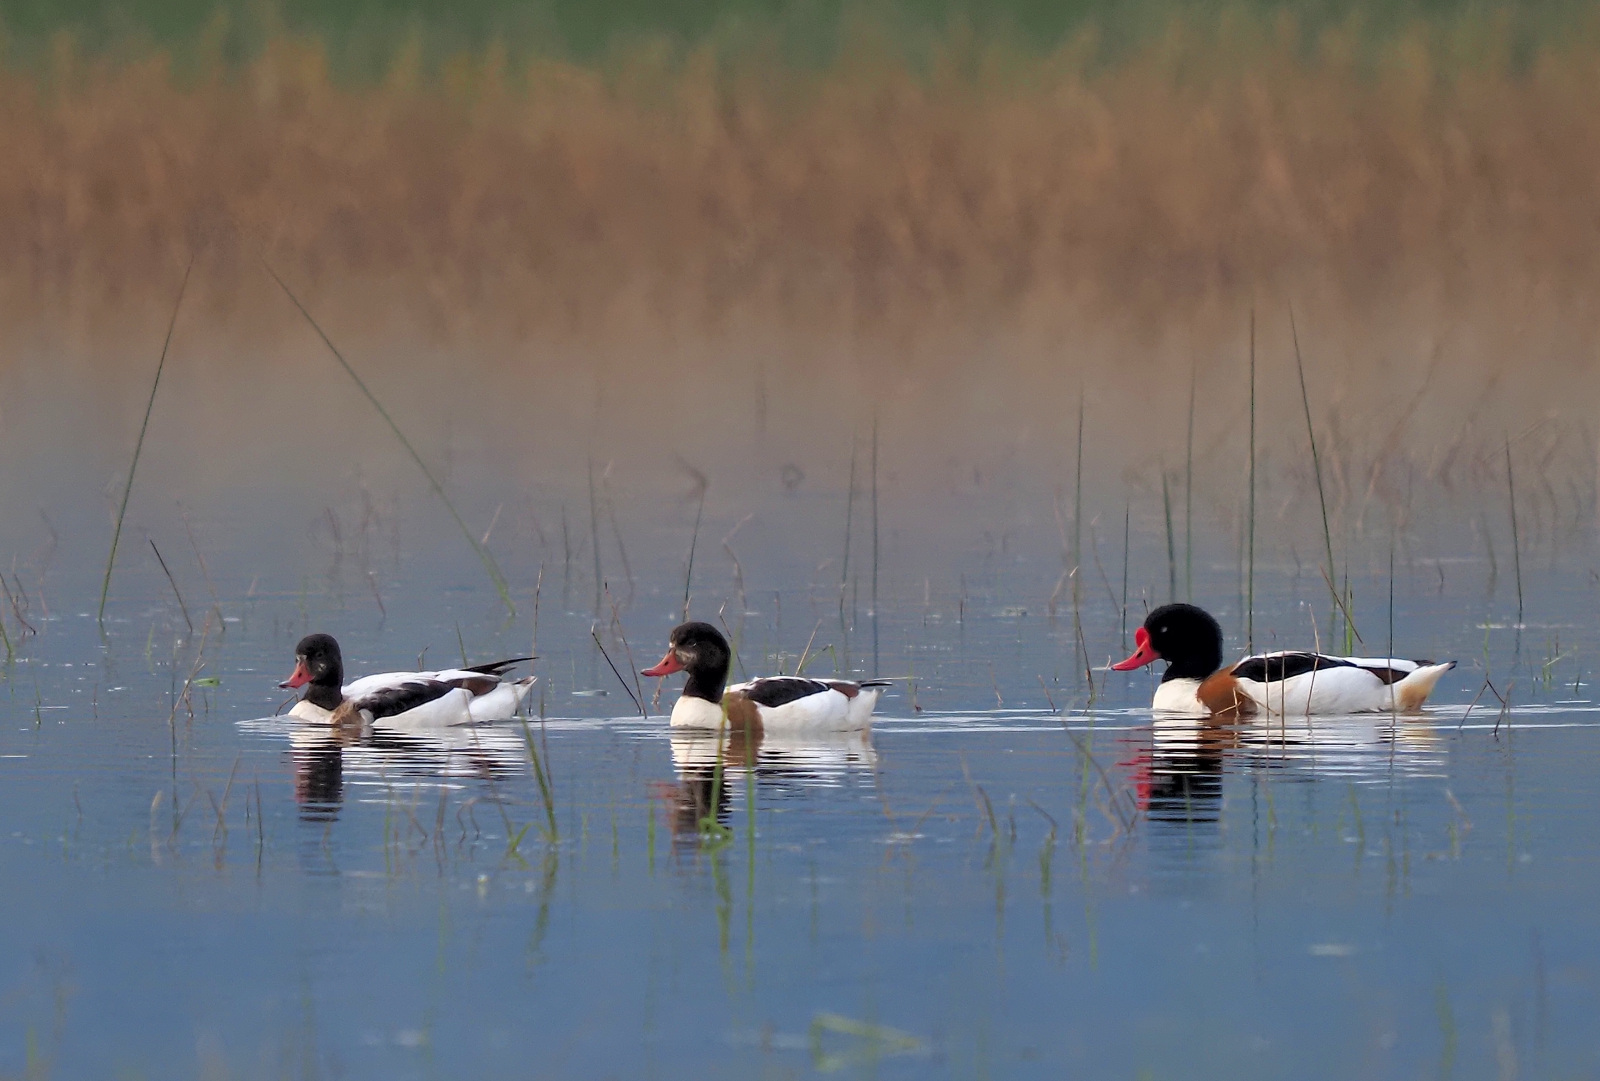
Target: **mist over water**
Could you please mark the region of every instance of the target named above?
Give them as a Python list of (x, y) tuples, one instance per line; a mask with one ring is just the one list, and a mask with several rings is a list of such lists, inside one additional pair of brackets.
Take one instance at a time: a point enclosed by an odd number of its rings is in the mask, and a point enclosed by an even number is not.
[[(476, 45), (449, 61), (423, 29), (359, 78), (314, 34), (218, 22), (196, 39), (86, 56), (72, 39), (4, 72), (0, 177), (0, 580), (0, 884), (0, 1074), (39, 1077), (1327, 1077), (1583, 1077), (1600, 1073), (1593, 807), (1600, 574), (1593, 406), (1592, 31), (1578, 19), (1562, 34), (1448, 8), (1411, 27), (1192, 15), (1160, 36), (1017, 51), (956, 28), (915, 48), (853, 40), (821, 66), (777, 62), (754, 37), (621, 43), (600, 63)], [(1159, 667), (1112, 673), (1148, 610), (1174, 599), (1204, 605), (1224, 626), (1226, 658), (1277, 648), (1456, 661), (1423, 713), (1215, 723), (1151, 716)], [(286, 716), (295, 642), (313, 630), (336, 635), (351, 675), (537, 655), (526, 717), (509, 724), (342, 732)], [(669, 732), (681, 678), (638, 678), (685, 615), (725, 628), (735, 673), (890, 678), (871, 732), (828, 737)], [(168, 325), (172, 330), (100, 619), (110, 543)]]
[[(1076, 490), (1076, 400), (1051, 431), (923, 425), (880, 397), (820, 417), (770, 389), (763, 421), (751, 386), (682, 406), (681, 386), (615, 381), (590, 413), (580, 397), (505, 395), (470, 366), (411, 374), (458, 393), (420, 394), (363, 345), (349, 348), (509, 582), (512, 617), (443, 502), (315, 343), (302, 354), (199, 388), (192, 354), (171, 360), (134, 487), (103, 631), (93, 618), (131, 433), (119, 408), (106, 425), (52, 426), (40, 418), (104, 404), (94, 384), (44, 386), (6, 434), (11, 641), (0, 749), (9, 832), (0, 860), (13, 897), (1, 975), (15, 1005), (0, 1030), (5, 1069), (199, 1076), (505, 1074), (540, 1066), (568, 1076), (852, 1072), (955, 1076), (1208, 1071), (1244, 1076), (1500, 1076), (1505, 1060), (1557, 1074), (1592, 1070), (1594, 844), (1586, 813), (1592, 702), (1592, 485), (1561, 424), (1512, 433), (1519, 533), (1514, 553), (1504, 469), (1479, 442), (1432, 475), (1416, 464), (1449, 452), (1406, 441), (1366, 460), (1335, 433), (1323, 440), (1334, 552), (1365, 653), (1386, 653), (1397, 655), (1457, 659), (1424, 716), (1259, 722), (1234, 729), (1151, 721), (1152, 674), (1106, 672), (1149, 606), (1190, 595), (1221, 618), (1233, 656), (1245, 650), (1244, 474), (1227, 405), (1197, 408), (1195, 498), (1185, 502), (1183, 434), (1086, 407), (1083, 491)], [(643, 718), (594, 641), (624, 675), (656, 659), (682, 608), (691, 537), (690, 615), (727, 625), (744, 675), (794, 670), (895, 677), (870, 736), (723, 745), (667, 733), (676, 688), (641, 680)], [(374, 732), (353, 742), (277, 717), (296, 639), (312, 629), (336, 634), (352, 673), (539, 653), (529, 727)], [(1252, 620), (1256, 648), (1345, 648), (1326, 582), (1317, 491), (1284, 414), (1262, 424)], [(614, 431), (605, 409), (659, 391), (664, 415), (646, 430)], [(257, 396), (258, 406), (205, 416), (214, 394)], [(1172, 448), (1151, 472), (1136, 450), (1160, 437)]]

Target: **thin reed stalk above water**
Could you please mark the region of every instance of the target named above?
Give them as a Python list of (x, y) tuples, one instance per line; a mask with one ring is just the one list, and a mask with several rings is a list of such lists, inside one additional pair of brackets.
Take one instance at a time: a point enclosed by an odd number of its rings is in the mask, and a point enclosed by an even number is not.
[[(135, 446), (114, 525), (113, 533), (96, 618), (103, 623), (105, 610), (121, 534), (137, 469), (178, 317), (193, 268), (192, 256), (187, 265), (174, 304)], [(7, 642), (8, 655), (11, 648)]]
[(1326, 494), (1310, 406), (1303, 358), (1300, 347), (1294, 312), (1291, 306), (1289, 317), (1305, 423), (1319, 502), (1325, 547), (1326, 567), (1324, 575), (1335, 606), (1345, 616), (1347, 639), (1355, 629), (1348, 606), (1348, 597), (1342, 596), (1334, 581), (1336, 570), (1332, 546)]
[[(478, 556), (510, 616), (514, 618), (516, 613), (508, 585), (492, 556), (468, 527), (438, 480), (392, 417), (295, 294), (271, 266), (263, 261), (262, 266), (312, 328), (339, 364), (379, 415), (423, 474), (434, 492), (444, 504), (465, 538)], [(598, 536), (593, 539), (598, 550)]]

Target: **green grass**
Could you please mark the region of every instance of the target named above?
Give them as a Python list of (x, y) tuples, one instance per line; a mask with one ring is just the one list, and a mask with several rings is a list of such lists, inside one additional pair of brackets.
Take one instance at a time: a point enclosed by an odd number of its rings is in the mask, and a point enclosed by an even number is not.
[(1245, 19), (1279, 34), (1292, 34), (1308, 52), (1330, 29), (1379, 43), (1422, 22), (1437, 27), (1464, 55), (1483, 50), (1521, 67), (1588, 9), (1576, 0), (1517, 5), (1501, 0), (1101, 0), (943, 0), (496, 0), (275, 0), (0, 0), (0, 39), (14, 58), (48, 52), (52, 37), (66, 31), (89, 52), (116, 52), (151, 44), (184, 55), (198, 50), (235, 63), (254, 58), (274, 35), (288, 32), (322, 39), (341, 77), (358, 81), (382, 77), (399, 54), (420, 46), (424, 67), (436, 68), (453, 55), (501, 43), (514, 54), (535, 53), (592, 61), (646, 40), (691, 49), (706, 45), (732, 49), (760, 41), (794, 64), (828, 66), (859, 43), (861, 27), (873, 27), (872, 44), (915, 57), (959, 37), (1042, 54), (1077, 40), (1106, 62), (1165, 35), (1177, 19), (1204, 26), (1222, 19)]

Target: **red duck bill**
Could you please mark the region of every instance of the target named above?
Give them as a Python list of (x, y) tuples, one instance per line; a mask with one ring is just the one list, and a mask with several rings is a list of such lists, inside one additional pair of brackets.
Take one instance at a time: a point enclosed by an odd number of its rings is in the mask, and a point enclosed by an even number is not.
[(1148, 631), (1141, 627), (1136, 630), (1136, 649), (1129, 657), (1110, 666), (1112, 670), (1121, 671), (1129, 671), (1152, 663), (1160, 658), (1151, 645)]
[(641, 670), (641, 674), (648, 677), (662, 677), (683, 670), (684, 665), (678, 660), (675, 650), (669, 649), (666, 654), (658, 664), (650, 668)]
[(279, 684), (280, 689), (296, 689), (312, 681), (304, 658), (299, 658), (295, 668), (289, 678)]

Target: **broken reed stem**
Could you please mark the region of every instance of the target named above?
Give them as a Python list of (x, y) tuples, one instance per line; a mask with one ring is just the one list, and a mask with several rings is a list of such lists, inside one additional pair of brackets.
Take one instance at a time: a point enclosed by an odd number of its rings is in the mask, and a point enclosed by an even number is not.
[(1191, 382), (1188, 409), (1185, 466), (1185, 601), (1193, 602), (1193, 547), (1192, 524), (1193, 469), (1194, 424), (1196, 398), (1197, 362), (1191, 357)]
[(648, 713), (644, 706), (610, 658), (597, 633), (597, 625), (591, 625), (591, 637), (607, 663), (643, 718), (648, 719)]
[[(174, 754), (176, 754), (175, 733), (175, 721), (177, 708), (181, 702), (186, 702), (194, 682), (205, 666), (205, 651), (212, 623), (212, 613), (208, 612), (196, 653), (194, 663), (185, 681), (181, 692), (174, 693), (168, 723), (170, 733), (174, 742)], [(178, 829), (175, 822), (174, 833)]]
[[(154, 403), (175, 328), (176, 323), (193, 265), (193, 257), (191, 254), (174, 306), (165, 337), (140, 430), (137, 438), (116, 520), (100, 597), (97, 620), (102, 624), (117, 551), (137, 467), (153, 409)], [(8, 656), (11, 648), (7, 642)]]
[(1249, 418), (1247, 548), (1246, 621), (1247, 653), (1253, 653), (1254, 552), (1255, 546), (1256, 490), (1256, 358), (1255, 309), (1252, 305), (1250, 316), (1249, 341)]
[(1337, 607), (1344, 612), (1347, 623), (1347, 638), (1352, 634), (1359, 638), (1355, 631), (1348, 611), (1333, 579), (1336, 569), (1332, 550), (1331, 535), (1325, 492), (1310, 408), (1302, 354), (1299, 346), (1296, 320), (1291, 306), (1289, 311), (1299, 384), (1302, 395), (1302, 401), (1320, 506), (1324, 534), (1327, 572), (1326, 578)]
[(1513, 549), (1517, 596), (1517, 621), (1519, 628), (1523, 621), (1524, 610), (1522, 577), (1520, 567), (1520, 543), (1511, 453), (1508, 436), (1505, 443), (1505, 452), (1508, 488), (1508, 498), (1513, 539)]
[(150, 539), (150, 544), (162, 569), (166, 576), (177, 599), (191, 635), (193, 630), (192, 622), (185, 603), (170, 571), (154, 541)]
[[(612, 629), (618, 640), (623, 646), (636, 693), (636, 702), (642, 703), (645, 697), (640, 680), (639, 672), (623, 627), (617, 602), (614, 596), (610, 594), (608, 586), (605, 590), (605, 597), (612, 613)], [(648, 712), (644, 714), (648, 719)]]
[(304, 305), (265, 259), (261, 264), (319, 337), (339, 364), (383, 420), (419, 469), (436, 495), (441, 499), (465, 538), (478, 556), (510, 616), (515, 617), (515, 610), (507, 583), (490, 553), (467, 526), (439, 481), (391, 416)]

